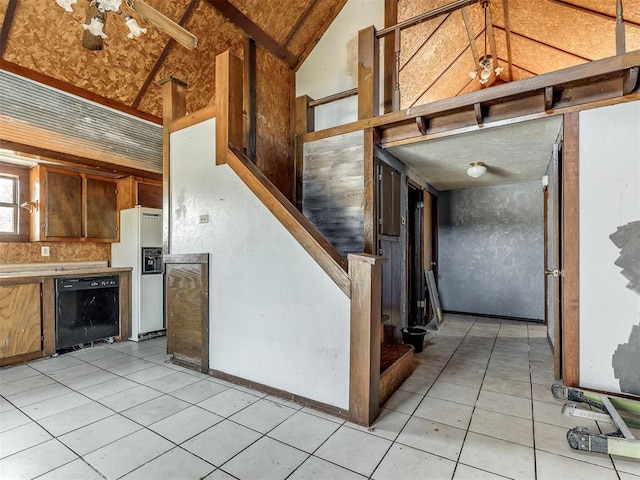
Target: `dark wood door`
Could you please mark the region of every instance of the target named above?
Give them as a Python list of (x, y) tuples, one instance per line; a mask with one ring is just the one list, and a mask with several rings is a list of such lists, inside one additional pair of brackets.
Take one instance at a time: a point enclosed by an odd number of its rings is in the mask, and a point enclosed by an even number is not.
[(45, 200), (44, 237), (55, 237), (78, 238), (82, 237), (82, 178), (77, 174), (46, 171), (45, 176), (45, 190), (44, 194)]
[(209, 288), (208, 269), (208, 254), (191, 254), (187, 255), (173, 254), (164, 256), (165, 272), (166, 329), (167, 337), (167, 353), (172, 355), (172, 362), (179, 365), (206, 373), (209, 367), (209, 311), (208, 292)]
[(100, 239), (115, 239), (117, 236), (117, 230), (116, 183), (112, 180), (86, 177), (86, 237)]

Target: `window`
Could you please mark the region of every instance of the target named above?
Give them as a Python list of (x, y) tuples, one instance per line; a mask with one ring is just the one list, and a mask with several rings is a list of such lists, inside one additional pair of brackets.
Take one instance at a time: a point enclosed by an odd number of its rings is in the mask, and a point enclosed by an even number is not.
[(29, 214), (26, 210), (21, 209), (19, 205), (29, 199), (28, 184), (28, 169), (24, 167), (0, 163), (0, 241), (28, 241), (29, 233)]

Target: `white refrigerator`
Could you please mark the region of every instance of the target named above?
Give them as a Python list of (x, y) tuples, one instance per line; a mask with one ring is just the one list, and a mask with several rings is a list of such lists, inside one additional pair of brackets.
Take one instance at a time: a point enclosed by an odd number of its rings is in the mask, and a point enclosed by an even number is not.
[(138, 206), (120, 211), (120, 242), (112, 243), (112, 267), (132, 267), (131, 297), (132, 309), (130, 339), (136, 341), (143, 340), (157, 333), (162, 333), (165, 328), (163, 310), (163, 279), (162, 256), (162, 210)]

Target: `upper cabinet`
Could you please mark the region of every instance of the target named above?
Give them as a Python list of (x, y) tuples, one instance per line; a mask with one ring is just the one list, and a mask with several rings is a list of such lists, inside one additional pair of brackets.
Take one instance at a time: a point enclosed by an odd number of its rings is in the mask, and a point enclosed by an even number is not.
[(161, 181), (144, 178), (129, 176), (117, 180), (118, 190), (118, 209), (120, 210), (134, 207), (137, 205), (143, 207), (163, 209), (163, 189)]
[(118, 237), (117, 192), (115, 179), (47, 166), (39, 165), (31, 169), (30, 176), (32, 201), (38, 201), (38, 207), (33, 214), (31, 224), (31, 241), (81, 240), (100, 241), (116, 241)]

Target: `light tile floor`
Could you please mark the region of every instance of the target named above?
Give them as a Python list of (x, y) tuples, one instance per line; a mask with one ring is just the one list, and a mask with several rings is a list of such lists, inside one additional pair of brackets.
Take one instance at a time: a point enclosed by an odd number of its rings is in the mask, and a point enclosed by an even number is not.
[(100, 346), (0, 370), (0, 478), (9, 480), (28, 479), (231, 479), (433, 479), (601, 479), (640, 480), (640, 461), (575, 451), (569, 448), (565, 437), (568, 428), (584, 423), (594, 431), (599, 425), (561, 415), (561, 403), (554, 400), (549, 387), (553, 383), (552, 358), (544, 325), (449, 315), (440, 331), (428, 334), (424, 351), (416, 356), (416, 370), (386, 404), (374, 426), (367, 429), (317, 411), (167, 363), (165, 338)]

